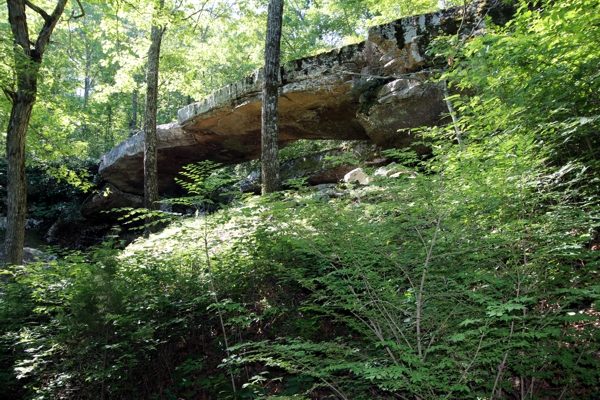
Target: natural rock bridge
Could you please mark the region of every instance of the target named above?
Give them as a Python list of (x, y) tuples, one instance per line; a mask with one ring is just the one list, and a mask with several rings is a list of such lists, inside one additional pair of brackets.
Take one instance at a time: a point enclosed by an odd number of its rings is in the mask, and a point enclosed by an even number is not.
[[(461, 7), (448, 9), (430, 14), (405, 18), (370, 29), (367, 41), (315, 56), (292, 61), (283, 66), (280, 73), (280, 146), (283, 147), (299, 139), (316, 139), (369, 140), (384, 147), (405, 147), (414, 139), (402, 129), (439, 124), (448, 111), (443, 98), (443, 91), (439, 84), (427, 81), (434, 61), (424, 53), (433, 38), (442, 35), (470, 35), (483, 26), (483, 16), (488, 15), (502, 19), (508, 10), (479, 3), (465, 10)], [(257, 70), (254, 74), (221, 89), (205, 99), (179, 110), (178, 121), (158, 127), (158, 161), (159, 187), (162, 192), (175, 186), (174, 179), (184, 165), (203, 160), (210, 160), (226, 164), (239, 163), (260, 157), (261, 103), (262, 70)], [(103, 155), (99, 171), (102, 178), (124, 192), (134, 194), (143, 194), (143, 133), (138, 133)]]

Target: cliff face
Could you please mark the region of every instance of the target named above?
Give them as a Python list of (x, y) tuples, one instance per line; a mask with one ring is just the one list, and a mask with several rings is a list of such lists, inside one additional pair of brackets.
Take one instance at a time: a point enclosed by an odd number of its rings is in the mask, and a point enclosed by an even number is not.
[[(368, 140), (385, 147), (405, 147), (414, 139), (404, 129), (439, 124), (447, 110), (439, 84), (427, 81), (433, 62), (425, 52), (430, 41), (437, 36), (450, 34), (469, 35), (483, 27), (483, 17), (489, 10), (479, 4), (468, 9), (454, 8), (430, 14), (405, 18), (370, 29), (367, 41), (318, 55), (289, 62), (280, 69), (280, 146), (284, 147), (298, 139), (315, 139)], [(250, 76), (223, 88), (203, 100), (179, 110), (177, 122), (158, 127), (158, 156), (159, 188), (164, 191), (174, 187), (174, 178), (184, 165), (204, 160), (232, 164), (258, 158), (260, 154), (261, 102), (262, 71), (258, 69)], [(103, 155), (100, 170), (101, 177), (125, 193), (143, 194), (143, 134), (139, 133)]]

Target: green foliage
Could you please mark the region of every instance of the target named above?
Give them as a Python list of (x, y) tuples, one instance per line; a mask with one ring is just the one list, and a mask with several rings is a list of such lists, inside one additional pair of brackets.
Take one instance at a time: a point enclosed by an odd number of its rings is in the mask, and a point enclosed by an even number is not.
[[(5, 285), (5, 295), (1, 304), (3, 343), (13, 350), (12, 357), (16, 374), (31, 398), (71, 398), (73, 391), (86, 398), (100, 398), (103, 392), (127, 393), (133, 390), (137, 368), (157, 357), (157, 349), (172, 336), (171, 328), (176, 326), (186, 329), (191, 310), (202, 309), (204, 280), (198, 280), (198, 270), (186, 260), (183, 265), (173, 264), (166, 270), (155, 263), (136, 264), (132, 258), (126, 262), (114, 257), (118, 254), (110, 242), (90, 255), (74, 253), (61, 262), (48, 265), (30, 265), (13, 271), (14, 281)], [(13, 308), (13, 300), (22, 305), (18, 310)]]
[[(80, 203), (91, 186), (92, 171), (97, 168), (96, 163), (86, 159), (77, 159), (72, 158), (60, 160), (62, 162), (48, 162), (38, 165), (31, 165), (26, 168), (26, 174), (28, 193), (28, 206), (27, 210), (29, 218), (47, 220), (55, 220), (60, 216), (69, 220), (74, 220), (79, 217)], [(6, 163), (0, 160), (0, 196), (6, 196)]]
[(454, 66), (444, 77), (453, 82), (460, 89), (476, 95), (455, 97), (457, 111), (464, 116), (460, 122), (462, 129), (473, 142), (492, 135), (513, 135), (535, 134), (535, 141), (541, 151), (556, 163), (563, 164), (574, 158), (596, 166), (598, 157), (597, 124), (599, 110), (597, 70), (600, 33), (597, 11), (598, 1), (571, 0), (530, 10), (528, 2), (521, 2), (517, 17), (503, 28), (491, 29), (488, 34), (474, 38), (462, 46), (453, 38), (441, 39), (443, 44), (437, 51), (456, 56)]
[(345, 152), (338, 156), (327, 156), (323, 159), (328, 162), (333, 166), (350, 165), (358, 165), (359, 161), (355, 153), (349, 152)]
[(284, 186), (285, 186), (298, 191), (303, 189), (304, 188), (308, 185), (307, 180), (308, 182), (308, 178), (304, 177), (300, 177), (302, 178), (297, 178), (289, 179), (284, 182)]
[(338, 140), (312, 140), (300, 139), (289, 145), (279, 151), (279, 158), (281, 162), (307, 156), (324, 151), (335, 149), (342, 147), (344, 147), (347, 142)]
[(124, 225), (129, 225), (128, 228), (132, 230), (142, 230), (148, 227), (152, 227), (164, 225), (166, 223), (175, 221), (181, 218), (181, 214), (159, 210), (149, 210), (145, 208), (138, 208), (124, 207), (122, 208), (116, 208), (109, 211), (112, 213), (117, 213), (121, 215), (118, 219)]
[[(12, 398), (195, 398), (328, 398), (360, 399), (423, 398), (597, 398), (600, 394), (600, 375), (598, 371), (600, 279), (597, 118), (598, 13), (596, 1), (570, 0), (531, 10), (523, 4), (515, 21), (507, 27), (489, 30), (487, 35), (464, 41), (446, 37), (434, 51), (453, 52), (455, 66), (441, 77), (453, 87), (467, 89), (451, 97), (457, 111), (463, 146), (454, 145), (455, 126), (427, 127), (418, 132), (432, 152), (423, 158), (404, 148), (385, 153), (396, 158), (403, 173), (394, 178), (379, 177), (366, 186), (337, 188), (344, 194), (331, 199), (308, 190), (283, 192), (267, 197), (249, 197), (220, 210), (194, 218), (178, 219), (162, 232), (122, 250), (113, 242), (88, 253), (72, 253), (56, 262), (15, 267), (1, 284), (0, 316), (2, 383)], [(230, 181), (210, 164), (188, 166), (181, 180), (193, 196), (183, 201), (203, 208), (218, 202), (219, 188)]]
[[(14, 370), (33, 398), (66, 396), (67, 389), (83, 398), (97, 398), (104, 391), (125, 396), (134, 391), (148, 399), (159, 386), (137, 387), (138, 378), (152, 372), (173, 397), (254, 398), (268, 395), (355, 398), (391, 398), (399, 392), (406, 396), (460, 398), (489, 397), (493, 390), (513, 393), (516, 380), (526, 393), (544, 398), (556, 389), (595, 396), (600, 377), (594, 367), (597, 348), (598, 254), (585, 246), (598, 223), (597, 206), (588, 205), (586, 210), (571, 207), (571, 193), (585, 177), (545, 166), (527, 155), (526, 141), (520, 158), (470, 154), (439, 142), (438, 153), (428, 160), (406, 159), (415, 172), (347, 191), (344, 197), (327, 201), (291, 191), (267, 198), (254, 198), (206, 217), (184, 220), (120, 253), (110, 244), (89, 255), (73, 254), (56, 264), (23, 267), (13, 271), (14, 280), (6, 285), (1, 310), (4, 347), (17, 349), (1, 362)], [(229, 356), (224, 351), (219, 312), (231, 347)], [(232, 393), (229, 372), (234, 374), (238, 390)], [(6, 375), (6, 381), (14, 384), (14, 376)]]
[(214, 198), (217, 202), (221, 198), (234, 194), (223, 190), (235, 182), (235, 178), (228, 174), (227, 170), (220, 168), (220, 164), (208, 160), (184, 166), (180, 174), (185, 179), (175, 178), (175, 181), (185, 189), (190, 196), (178, 199), (172, 199), (169, 201), (176, 204), (195, 205), (200, 205), (205, 209), (210, 205), (215, 205)]
[[(226, 169), (220, 168), (219, 164), (209, 161), (203, 161), (198, 163), (184, 166), (180, 174), (183, 178), (175, 178), (176, 182), (182, 186), (187, 192), (189, 196), (162, 200), (160, 203), (170, 207), (174, 205), (181, 205), (196, 208), (196, 216), (200, 212), (205, 213), (214, 211), (224, 204), (218, 201), (232, 201), (238, 193), (225, 191), (235, 180)], [(149, 210), (145, 208), (137, 208), (125, 207), (112, 209), (109, 213), (116, 213), (120, 215), (118, 219), (124, 225), (129, 225), (130, 230), (141, 230), (147, 227), (163, 226), (167, 223), (181, 220), (182, 214), (163, 210)]]
[[(281, 279), (303, 286), (308, 294), (300, 309), (308, 323), (314, 317), (321, 321), (317, 335), (298, 336), (300, 330), (276, 340), (240, 344), (236, 348), (248, 363), (258, 362), (319, 381), (320, 390), (325, 387), (344, 398), (371, 398), (394, 393), (425, 398), (486, 397), (502, 388), (510, 392), (513, 379), (519, 380), (525, 391), (531, 390), (544, 397), (538, 384), (551, 376), (566, 376), (552, 384), (567, 390), (592, 389), (600, 380), (596, 370), (582, 365), (592, 365), (598, 338), (595, 328), (579, 329), (597, 319), (598, 281), (593, 276), (599, 257), (581, 246), (589, 237), (563, 234), (577, 225), (579, 232), (586, 232), (597, 224), (596, 214), (565, 209), (565, 204), (548, 207), (534, 202), (536, 177), (530, 171), (547, 172), (532, 159), (484, 161), (485, 166), (447, 161), (452, 149), (444, 148), (443, 154), (419, 166), (422, 173), (393, 184), (387, 180), (380, 189), (353, 198), (359, 201), (344, 203), (331, 202), (293, 208), (271, 209), (269, 217), (278, 230), (257, 231), (260, 255), (281, 264)], [(562, 183), (557, 183), (546, 191), (562, 190)], [(566, 364), (578, 367), (563, 372)], [(498, 375), (500, 364), (506, 369)]]

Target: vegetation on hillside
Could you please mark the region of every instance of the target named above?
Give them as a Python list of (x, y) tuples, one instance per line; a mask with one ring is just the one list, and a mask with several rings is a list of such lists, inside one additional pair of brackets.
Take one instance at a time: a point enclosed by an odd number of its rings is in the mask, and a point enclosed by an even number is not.
[[(156, 22), (166, 29), (161, 55), (158, 99), (149, 103), (157, 106), (157, 122), (161, 124), (174, 121), (180, 108), (248, 75), (252, 71), (262, 65), (267, 8), (266, 0), (247, 0), (165, 1), (162, 14), (154, 11), (162, 2), (146, 0), (100, 2), (94, 1), (41, 0), (37, 2), (10, 0), (0, 10), (0, 73), (0, 87), (5, 95), (0, 97), (0, 130), (8, 131), (11, 110), (26, 100), (27, 107), (17, 113), (9, 135), (0, 136), (0, 146), (12, 145), (3, 157), (14, 156), (7, 171), (14, 175), (8, 181), (13, 187), (8, 191), (7, 240), (11, 262), (19, 265), (26, 211), (24, 177), (25, 165), (43, 168), (58, 180), (67, 180), (85, 190), (89, 189), (88, 176), (68, 167), (70, 158), (97, 160), (104, 153), (126, 138), (142, 130), (144, 117), (151, 114), (142, 100), (149, 91), (145, 80), (151, 25)], [(285, 2), (282, 62), (310, 55), (363, 39), (368, 25), (413, 13), (429, 11), (438, 7), (434, 0), (363, 0), (346, 2), (301, 0)], [(13, 11), (13, 25), (9, 20), (9, 8)], [(29, 81), (29, 89), (22, 85)]]
[(407, 148), (387, 152), (397, 163), (386, 177), (373, 173), (370, 185), (344, 184), (327, 193), (308, 187), (264, 197), (241, 197), (211, 214), (203, 213), (228, 178), (201, 165), (187, 170), (193, 199), (181, 200), (199, 208), (195, 217), (175, 220), (160, 233), (123, 248), (114, 240), (91, 252), (65, 253), (57, 260), (7, 270), (0, 300), (0, 377), (6, 398), (49, 399), (204, 399), (251, 398), (420, 399), (491, 398), (592, 399), (600, 397), (600, 274), (600, 231), (598, 198), (600, 91), (600, 12), (598, 0), (568, 0), (537, 7), (522, 1), (516, 18), (504, 28), (487, 27), (487, 34), (472, 38), (441, 37), (430, 50), (448, 67), (439, 78), (458, 93), (451, 98), (457, 112), (457, 123), (418, 131), (433, 153), (421, 159)]

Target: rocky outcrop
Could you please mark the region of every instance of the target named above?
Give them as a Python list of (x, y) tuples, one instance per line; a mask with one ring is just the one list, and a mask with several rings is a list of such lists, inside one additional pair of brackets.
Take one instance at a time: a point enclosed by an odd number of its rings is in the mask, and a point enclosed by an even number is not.
[(95, 246), (106, 240), (108, 235), (117, 233), (114, 229), (114, 222), (107, 221), (103, 222), (97, 219), (93, 220), (82, 219), (73, 221), (65, 218), (61, 216), (50, 228), (45, 236), (46, 241), (48, 244), (66, 248), (82, 250)]
[(110, 214), (105, 213), (103, 214), (100, 212), (115, 209), (131, 207), (132, 208), (139, 208), (143, 207), (143, 197), (138, 195), (123, 192), (120, 189), (109, 183), (104, 186), (99, 192), (91, 196), (82, 206), (81, 213), (84, 218), (97, 219), (99, 218), (105, 221), (117, 220), (120, 215), (114, 213)]
[[(447, 111), (439, 84), (428, 82), (429, 73), (427, 69), (434, 63), (425, 52), (432, 39), (443, 34), (471, 34), (483, 26), (484, 7), (480, 4), (466, 9), (454, 8), (430, 14), (406, 18), (369, 29), (368, 41), (315, 56), (289, 62), (280, 69), (280, 131), (279, 144), (283, 147), (299, 139), (372, 140), (375, 144), (387, 147), (405, 147), (415, 139), (409, 133), (410, 127), (438, 125)], [(175, 187), (174, 178), (184, 165), (208, 159), (223, 164), (239, 163), (260, 157), (260, 148), (262, 71), (258, 70), (251, 76), (225, 87), (203, 100), (179, 110), (177, 123), (160, 126), (158, 130), (158, 161), (159, 187), (162, 192)], [(124, 192), (139, 194), (143, 193), (143, 134), (139, 133), (101, 157), (100, 176)]]
[[(143, 132), (139, 132), (102, 156), (99, 171), (102, 178), (124, 192), (136, 194), (143, 194), (143, 166), (144, 136)], [(172, 187), (174, 178), (179, 172), (182, 166), (201, 160), (202, 152), (194, 135), (181, 129), (177, 122), (157, 126), (158, 146), (159, 184), (162, 190)]]
[[(380, 156), (380, 149), (370, 141), (348, 143), (346, 150), (336, 149), (328, 150), (301, 157), (290, 159), (282, 162), (280, 174), (284, 188), (293, 186), (293, 180), (304, 179), (306, 184), (313, 186), (324, 184), (334, 184), (340, 182), (347, 173), (356, 168), (357, 162), (370, 166), (378, 166), (389, 162), (387, 158)], [(260, 193), (260, 169), (251, 172), (240, 184), (241, 191), (245, 193), (251, 192)], [(354, 154), (350, 159), (343, 157), (348, 154)]]

